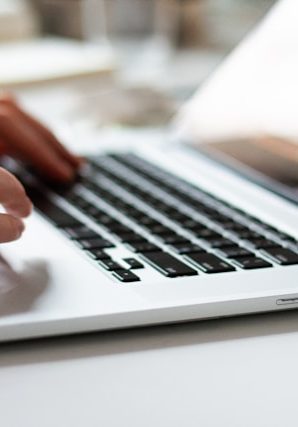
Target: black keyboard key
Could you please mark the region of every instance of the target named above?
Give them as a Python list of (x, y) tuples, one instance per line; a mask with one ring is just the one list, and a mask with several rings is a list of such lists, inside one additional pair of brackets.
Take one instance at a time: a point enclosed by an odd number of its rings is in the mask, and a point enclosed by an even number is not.
[(149, 230), (151, 234), (162, 236), (163, 235), (168, 235), (172, 233), (173, 231), (172, 229), (168, 227), (161, 224), (160, 225), (150, 226), (148, 228), (148, 232)]
[(86, 226), (80, 226), (82, 227), (77, 227), (67, 228), (64, 230), (71, 239), (77, 240), (94, 238), (98, 237), (98, 234), (91, 229)]
[(121, 271), (120, 269), (113, 272), (113, 276), (117, 278), (120, 281), (124, 283), (127, 283), (140, 281), (140, 278), (130, 270), (126, 270), (122, 269)]
[(128, 243), (133, 243), (142, 242), (144, 241), (144, 237), (138, 234), (131, 231), (132, 232), (126, 233), (114, 233), (121, 242)]
[(206, 228), (206, 226), (198, 221), (190, 219), (183, 223), (183, 228), (185, 228), (190, 231), (199, 233), (200, 231)]
[(78, 220), (58, 206), (53, 203), (44, 197), (38, 200), (37, 209), (41, 211), (46, 217), (58, 227), (62, 228), (66, 227), (79, 226), (82, 224)]
[(144, 241), (142, 242), (131, 243), (127, 244), (128, 248), (134, 252), (141, 253), (154, 252), (160, 250), (160, 248), (153, 244), (149, 242), (144, 239)]
[(229, 239), (221, 237), (222, 238), (208, 239), (207, 242), (211, 247), (216, 248), (223, 248), (233, 246), (235, 245), (235, 242), (234, 242)]
[(122, 260), (129, 265), (130, 269), (140, 269), (144, 268), (144, 265), (139, 261), (134, 258), (126, 258)]
[(190, 219), (189, 216), (186, 215), (179, 211), (176, 212), (171, 214), (169, 217), (170, 220), (178, 223), (182, 226)]
[(130, 217), (137, 221), (138, 221), (143, 218), (144, 218), (144, 212), (141, 211), (137, 209), (134, 209), (134, 211), (130, 212)]
[(188, 240), (184, 237), (180, 235), (173, 233), (173, 234), (166, 236), (160, 236), (160, 239), (166, 244), (167, 244), (171, 245), (180, 243), (183, 244), (187, 244), (188, 242)]
[(251, 240), (249, 241), (257, 240), (263, 238), (263, 236), (257, 233), (252, 231), (249, 229), (240, 231), (239, 230), (233, 231), (239, 239), (244, 240)]
[(143, 195), (139, 194), (139, 197), (147, 204), (153, 207), (154, 207), (160, 204), (160, 200), (154, 196), (153, 196), (150, 194), (146, 193), (146, 195)]
[(80, 196), (76, 193), (75, 188), (74, 186), (71, 190), (67, 190), (58, 188), (56, 190), (57, 193), (71, 204), (75, 203)]
[(248, 258), (242, 257), (234, 260), (235, 264), (239, 267), (243, 269), (255, 269), (272, 267), (272, 265), (266, 261), (260, 258), (256, 257), (250, 257)]
[[(145, 218), (143, 217), (147, 215), (145, 213), (134, 206), (133, 206), (131, 210), (129, 212), (129, 216), (137, 221), (140, 219)], [(137, 196), (132, 189), (131, 192), (135, 197), (137, 197)]]
[(257, 249), (261, 249), (278, 247), (279, 246), (278, 243), (275, 242), (271, 240), (269, 240), (265, 238), (261, 238), (253, 240), (245, 241), (241, 242), (243, 243), (246, 243), (251, 246)]
[(134, 208), (131, 206), (125, 203), (123, 203), (120, 205), (114, 204), (113, 206), (119, 210), (121, 211), (121, 213), (127, 216), (131, 216), (131, 212), (132, 213), (134, 212)]
[(119, 222), (115, 222), (107, 227), (109, 231), (113, 233), (114, 234), (129, 233), (133, 230), (127, 226)]
[(156, 269), (164, 275), (171, 278), (183, 276), (190, 276), (198, 274), (196, 271), (185, 264), (171, 255), (161, 251), (156, 252), (152, 252), (148, 253), (142, 255), (142, 258), (147, 262), (154, 268)]
[(291, 265), (298, 264), (298, 254), (288, 249), (281, 247), (278, 247), (274, 248), (270, 248), (262, 250), (262, 253), (271, 258), (272, 260), (281, 265)]
[(86, 211), (92, 206), (88, 201), (79, 196), (77, 198), (72, 201), (72, 205), (78, 209), (79, 209), (85, 212)]
[(194, 254), (189, 254), (184, 257), (197, 267), (204, 272), (209, 274), (213, 273), (230, 272), (236, 269), (221, 259), (214, 255), (209, 253), (198, 253)]
[(227, 218), (226, 220), (221, 222), (217, 221), (214, 221), (215, 223), (225, 229), (230, 231), (231, 232), (237, 232), (239, 229), (240, 233), (242, 231), (246, 231), (250, 230), (251, 231), (246, 225), (242, 224), (235, 220), (231, 218)]
[(111, 271), (123, 270), (123, 268), (120, 264), (116, 262), (112, 259), (100, 259), (96, 262), (106, 270)]
[(163, 213), (166, 215), (171, 216), (171, 214), (176, 212), (176, 208), (163, 202), (157, 202), (159, 203), (154, 203), (153, 202), (152, 207), (159, 212)]
[(221, 214), (218, 212), (214, 210), (208, 210), (203, 208), (203, 214), (207, 216), (211, 221), (215, 222), (220, 225), (222, 225), (229, 221), (231, 221), (231, 218), (230, 218), (225, 215)]
[(112, 248), (116, 246), (113, 243), (106, 239), (99, 237), (90, 239), (79, 240), (75, 242), (83, 249), (89, 250), (93, 249), (97, 249)]
[(110, 227), (115, 226), (118, 222), (115, 218), (103, 213), (97, 214), (99, 215), (94, 216), (94, 218), (97, 224), (98, 224), (105, 227)]
[(99, 208), (98, 208), (95, 206), (92, 205), (90, 206), (84, 210), (85, 214), (94, 218), (96, 218), (103, 213), (102, 212)]
[(221, 224), (218, 225), (220, 225), (226, 230), (232, 232), (236, 232), (236, 233), (240, 232), (244, 232), (249, 230), (250, 229), (240, 223), (230, 220), (231, 221), (227, 221)]
[(85, 253), (91, 258), (95, 260), (111, 259), (111, 258), (107, 253), (100, 249), (92, 249), (90, 250), (86, 250)]
[(149, 216), (145, 215), (141, 216), (143, 217), (140, 217), (136, 220), (137, 224), (145, 227), (149, 227), (156, 226), (160, 225), (160, 222)]
[(188, 243), (176, 243), (172, 245), (171, 244), (171, 249), (180, 254), (186, 254), (191, 253), (204, 252), (204, 249), (200, 247), (200, 246), (190, 242), (186, 242)]
[(200, 239), (207, 239), (205, 240), (214, 239), (218, 239), (222, 238), (222, 236), (213, 230), (212, 230), (208, 228), (204, 228), (196, 233), (196, 237)]
[(230, 247), (222, 248), (218, 251), (219, 253), (222, 257), (231, 258), (249, 257), (253, 257), (254, 255), (255, 254), (249, 251), (244, 248), (237, 246), (232, 246)]

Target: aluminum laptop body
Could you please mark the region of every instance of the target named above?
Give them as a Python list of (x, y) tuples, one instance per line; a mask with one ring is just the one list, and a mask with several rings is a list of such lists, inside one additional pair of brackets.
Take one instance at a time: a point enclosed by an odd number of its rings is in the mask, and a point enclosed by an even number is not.
[[(33, 198), (40, 194), (43, 202), (29, 220), (23, 238), (14, 243), (2, 245), (0, 301), (0, 341), (36, 337), (176, 322), (294, 308), (298, 306), (297, 204), (271, 191), (183, 144), (153, 144), (136, 147), (128, 153), (125, 149), (111, 154), (100, 153), (91, 160), (97, 168), (87, 171), (85, 188), (85, 177), (70, 193), (44, 189), (35, 183), (28, 185)], [(244, 261), (247, 257), (245, 250), (265, 264), (246, 268)], [(240, 249), (240, 257), (228, 258), (226, 240)], [(98, 245), (89, 246), (86, 229), (100, 237)], [(107, 254), (119, 269), (109, 270), (109, 263), (95, 254)], [(223, 222), (245, 233), (236, 238), (235, 229), (222, 230), (218, 224)], [(265, 248), (258, 249), (246, 241), (252, 238), (265, 243)], [(133, 269), (125, 260), (132, 259), (144, 267)], [(104, 221), (112, 219), (116, 231), (112, 233)], [(153, 232), (145, 225), (148, 217), (153, 218)], [(268, 246), (267, 241), (280, 248), (280, 254)], [(171, 239), (172, 233), (153, 234), (169, 229), (178, 239)], [(181, 264), (171, 265), (173, 258), (183, 264), (185, 270), (180, 271)], [(75, 224), (66, 221), (61, 212), (75, 220)], [(99, 210), (103, 222), (92, 219)], [(125, 271), (131, 272), (139, 280), (135, 281)], [(128, 226), (131, 232), (125, 242), (125, 237)], [(214, 255), (210, 262), (203, 254)], [(74, 232), (79, 229), (84, 236), (77, 236)], [(148, 244), (153, 246), (153, 250), (146, 252)], [(282, 260), (284, 251), (290, 259)], [(145, 215), (136, 215), (136, 209)], [(167, 184), (165, 189), (158, 182)], [(94, 194), (96, 187), (100, 193)], [(215, 258), (219, 263), (212, 264)]]
[[(240, 142), (234, 140), (199, 147), (174, 141), (143, 144), (139, 141), (134, 147), (123, 147), (91, 156), (77, 183), (70, 189), (49, 189), (30, 175), (19, 171), (36, 206), (36, 210), (27, 222), (26, 232), (19, 241), (1, 246), (0, 281), (0, 341), (188, 321), (218, 317), (298, 308), (298, 190), (297, 164), (290, 153), (297, 153), (297, 146), (284, 146), (263, 140)], [(220, 98), (225, 109), (217, 117), (226, 112), (227, 106), (242, 105), (244, 81), (248, 87), (246, 108), (253, 92), (249, 84), (260, 80), (256, 88), (260, 102), (244, 114), (236, 110), (236, 125), (243, 119), (247, 128), (251, 126), (250, 113), (257, 111), (257, 123), (262, 109), (271, 122), (275, 110), (266, 110), (262, 103), (272, 94), (281, 70), (268, 60), (269, 72), (253, 74), (250, 65), (254, 59), (258, 64), (272, 52), (275, 62), (277, 51), (283, 56), (282, 42), (286, 26), (275, 25), (280, 13), (278, 6), (262, 27), (265, 31), (257, 30), (216, 74), (210, 89), (201, 94), (201, 114), (208, 106), (212, 113), (207, 121), (200, 115), (201, 124), (217, 129), (213, 106), (218, 104), (221, 87), (228, 96)], [(284, 109), (282, 103), (271, 103), (277, 110), (276, 126)], [(297, 109), (293, 108), (294, 115), (293, 124), (297, 123)], [(297, 84), (288, 86), (290, 95)], [(267, 49), (273, 39), (274, 50)], [(197, 121), (197, 111), (193, 110), (192, 115)], [(289, 124), (288, 112), (283, 123)], [(223, 122), (227, 122), (228, 114), (224, 114)], [(285, 65), (288, 56), (279, 62)], [(271, 75), (272, 88), (267, 81)], [(293, 29), (298, 27), (293, 19)]]

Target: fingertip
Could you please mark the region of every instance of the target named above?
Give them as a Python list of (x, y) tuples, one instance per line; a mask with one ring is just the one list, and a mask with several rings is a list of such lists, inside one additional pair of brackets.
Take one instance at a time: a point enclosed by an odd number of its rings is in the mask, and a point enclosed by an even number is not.
[(20, 239), (25, 229), (25, 223), (19, 218), (11, 217), (13, 218), (12, 222), (11, 233), (11, 241)]
[(61, 166), (57, 168), (57, 174), (56, 178), (61, 181), (64, 182), (70, 182), (74, 180), (76, 171), (72, 168), (68, 166), (64, 165), (62, 166), (61, 164)]
[(86, 161), (86, 159), (80, 156), (73, 155), (71, 154), (69, 158), (69, 162), (71, 163), (72, 167), (73, 167), (77, 170), (81, 168), (83, 166)]
[(16, 217), (12, 215), (5, 214), (1, 214), (0, 217), (0, 243), (6, 243), (14, 241), (19, 239), (22, 235), (25, 229), (25, 225), (23, 221), (19, 218)]
[(25, 218), (29, 216), (31, 214), (33, 206), (31, 200), (26, 196), (24, 196), (20, 202), (15, 202), (12, 206), (12, 203), (8, 208), (7, 206), (7, 211), (13, 215), (14, 217), (21, 218)]
[(76, 160), (78, 167), (79, 167), (83, 166), (86, 162), (86, 159), (85, 158), (80, 156), (76, 156), (76, 158), (75, 156)]
[(33, 205), (30, 199), (26, 195), (26, 200), (24, 206), (23, 211), (21, 216), (24, 218), (26, 218), (31, 214), (33, 209)]
[(45, 169), (39, 169), (38, 172), (42, 178), (46, 180), (55, 183), (63, 183), (67, 184), (72, 182), (75, 179), (76, 171), (75, 169), (64, 163), (57, 162), (56, 164), (49, 168)]

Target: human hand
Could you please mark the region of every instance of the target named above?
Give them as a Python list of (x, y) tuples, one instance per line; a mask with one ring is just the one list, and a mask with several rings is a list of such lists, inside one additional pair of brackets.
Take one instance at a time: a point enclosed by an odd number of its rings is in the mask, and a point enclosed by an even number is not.
[(31, 213), (32, 205), (28, 198), (22, 185), (14, 176), (4, 169), (0, 167), (0, 204), (5, 208), (6, 213), (0, 213), (0, 243), (12, 241), (18, 239), (21, 235), (24, 229), (24, 225), (22, 218), (26, 217)]
[(73, 179), (82, 161), (80, 158), (74, 155), (67, 150), (48, 129), (20, 108), (16, 101), (10, 95), (2, 95), (0, 98), (0, 155), (5, 154), (18, 159), (34, 167), (39, 174), (52, 181), (66, 183)]

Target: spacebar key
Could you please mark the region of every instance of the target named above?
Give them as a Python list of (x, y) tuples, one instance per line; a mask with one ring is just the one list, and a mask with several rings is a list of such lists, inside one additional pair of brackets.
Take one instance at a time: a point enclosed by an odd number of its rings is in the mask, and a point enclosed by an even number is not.
[(187, 276), (198, 275), (197, 271), (191, 268), (187, 265), (183, 263), (171, 255), (161, 251), (155, 252), (145, 253), (141, 255), (142, 259), (148, 263), (154, 268), (166, 276), (172, 278), (183, 276)]

